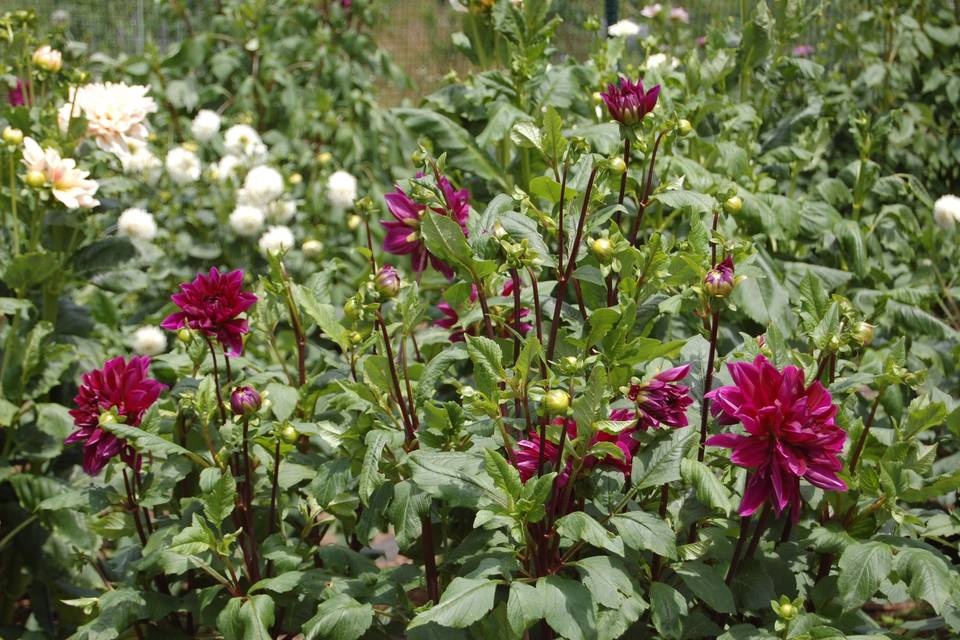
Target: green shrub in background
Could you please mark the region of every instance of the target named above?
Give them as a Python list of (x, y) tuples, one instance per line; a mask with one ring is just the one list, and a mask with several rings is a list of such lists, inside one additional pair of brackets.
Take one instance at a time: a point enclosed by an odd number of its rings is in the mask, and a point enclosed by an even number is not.
[(547, 0), (459, 2), (464, 28), (452, 41), (475, 68), (413, 104), (384, 111), (370, 97), (389, 65), (366, 34), (379, 9), (365, 2), (229, 2), (190, 13), (191, 34), (169, 52), (79, 61), (57, 37), (41, 37), (26, 14), (4, 17), (9, 106), (3, 109), (2, 189), (0, 471), (0, 613), (4, 637), (447, 638), (810, 638), (953, 637), (959, 628), (954, 501), (958, 486), (956, 244), (956, 67), (959, 32), (952, 10), (922, 2), (888, 3), (845, 20), (813, 46), (806, 38), (835, 7), (796, 2), (744, 4), (737, 19), (707, 22), (690, 7), (625, 5), (610, 38), (588, 17), (596, 37), (588, 57), (558, 55), (559, 15)]

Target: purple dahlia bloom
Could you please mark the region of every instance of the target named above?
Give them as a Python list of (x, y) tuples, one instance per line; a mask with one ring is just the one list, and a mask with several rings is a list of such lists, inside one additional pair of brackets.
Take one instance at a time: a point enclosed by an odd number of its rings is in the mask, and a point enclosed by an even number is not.
[(612, 118), (625, 126), (633, 126), (641, 122), (643, 118), (655, 108), (660, 91), (660, 85), (653, 86), (649, 91), (645, 91), (642, 80), (635, 82), (621, 76), (615, 84), (609, 84), (606, 92), (600, 94), (608, 109)]

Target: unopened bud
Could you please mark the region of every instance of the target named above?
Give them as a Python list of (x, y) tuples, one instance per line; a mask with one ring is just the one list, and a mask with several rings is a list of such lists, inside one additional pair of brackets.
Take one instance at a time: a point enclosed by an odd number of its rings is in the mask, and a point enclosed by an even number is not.
[(347, 226), (351, 231), (356, 230), (360, 226), (362, 222), (362, 218), (357, 214), (353, 214), (348, 217), (347, 222)]
[(286, 425), (282, 430), (280, 434), (283, 441), (287, 444), (292, 444), (296, 443), (299, 437), (298, 431), (291, 425)]
[(717, 298), (724, 298), (730, 295), (736, 285), (736, 280), (734, 274), (734, 267), (732, 258), (729, 256), (713, 267), (706, 275), (704, 279), (703, 286), (704, 290), (709, 296)]
[(618, 156), (610, 159), (609, 163), (609, 167), (611, 172), (617, 175), (621, 175), (626, 171), (627, 167), (624, 159)]
[(861, 345), (866, 346), (872, 342), (874, 335), (874, 326), (866, 322), (861, 322), (856, 325), (855, 333), (857, 339)]
[(303, 178), (300, 173), (295, 172), (288, 177), (289, 184), (294, 185), (298, 185), (302, 182)]
[(401, 283), (399, 275), (393, 266), (389, 265), (384, 265), (378, 272), (374, 280), (374, 285), (377, 291), (382, 295), (388, 298), (393, 298), (400, 292)]
[(731, 215), (737, 215), (742, 209), (743, 204), (742, 200), (739, 196), (733, 195), (724, 202), (723, 207), (725, 212)]
[(2, 136), (4, 144), (5, 143), (12, 146), (16, 146), (22, 143), (23, 139), (23, 133), (20, 129), (9, 127), (5, 127)]
[(590, 249), (593, 254), (601, 264), (608, 264), (612, 259), (615, 252), (615, 248), (612, 242), (607, 238), (602, 237), (592, 240), (589, 244)]
[(257, 413), (261, 407), (262, 403), (260, 394), (254, 389), (248, 386), (243, 386), (235, 389), (231, 395), (231, 408), (235, 415), (248, 417)]
[(188, 329), (184, 328), (177, 331), (177, 339), (181, 342), (186, 344), (192, 342), (192, 333)]
[(40, 188), (44, 186), (46, 182), (46, 177), (43, 172), (32, 170), (34, 171), (28, 171), (26, 175), (26, 183), (33, 188)]
[(559, 389), (554, 389), (545, 394), (544, 403), (549, 412), (555, 414), (566, 412), (570, 405), (570, 397), (567, 392)]
[(323, 244), (318, 240), (312, 239), (304, 242), (302, 246), (302, 250), (305, 256), (312, 258), (322, 256), (323, 248)]
[(689, 120), (685, 119), (681, 119), (678, 125), (678, 129), (681, 136), (686, 136), (693, 132), (693, 127)]

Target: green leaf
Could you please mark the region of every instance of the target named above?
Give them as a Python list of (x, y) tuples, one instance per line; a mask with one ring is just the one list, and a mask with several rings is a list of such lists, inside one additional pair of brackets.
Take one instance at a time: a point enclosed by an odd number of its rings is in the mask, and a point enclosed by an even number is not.
[(729, 514), (732, 507), (729, 491), (708, 466), (701, 462), (685, 457), (681, 462), (681, 477), (687, 483), (693, 486), (698, 499), (705, 504)]
[(428, 209), (421, 221), (420, 230), (430, 252), (454, 266), (459, 266), (467, 274), (473, 274), (472, 257), (473, 253), (459, 224), (448, 216), (442, 215)]
[(381, 429), (376, 429), (367, 433), (365, 437), (366, 448), (361, 468), (359, 480), (359, 496), (363, 505), (368, 506), (370, 498), (376, 488), (382, 484), (385, 478), (379, 471), (380, 460), (384, 448), (391, 438), (392, 433)]
[(620, 609), (625, 598), (634, 598), (643, 601), (627, 567), (622, 560), (609, 556), (594, 556), (579, 560), (571, 564), (577, 567), (583, 575), (584, 583), (589, 590), (594, 600), (599, 604), (612, 609)]
[(84, 274), (98, 273), (111, 270), (132, 259), (137, 255), (136, 249), (127, 237), (112, 236), (92, 243), (79, 250), (72, 258), (73, 267), (77, 273)]
[(533, 586), (519, 582), (513, 582), (510, 587), (507, 605), (507, 619), (515, 637), (521, 637), (523, 632), (543, 617), (543, 607), (537, 589)]
[(597, 363), (593, 368), (586, 386), (575, 398), (573, 404), (573, 419), (580, 425), (592, 427), (595, 421), (606, 415), (606, 395), (609, 389), (606, 371), (602, 364)]
[(286, 593), (297, 587), (305, 574), (303, 571), (289, 571), (273, 577), (262, 579), (248, 589), (248, 594), (260, 590), (268, 590), (280, 594)]
[(550, 627), (564, 638), (571, 640), (589, 640), (597, 636), (596, 621), (596, 605), (586, 587), (578, 582), (554, 575), (539, 578), (536, 587), (543, 610), (543, 615)]
[(834, 232), (841, 242), (847, 257), (851, 264), (855, 273), (859, 276), (865, 276), (867, 269), (867, 259), (866, 244), (859, 225), (856, 221), (845, 219), (837, 224), (834, 228)]
[(714, 211), (718, 206), (717, 201), (711, 196), (693, 191), (681, 189), (676, 189), (655, 194), (649, 199), (657, 201), (666, 206), (676, 209), (687, 209), (694, 213), (709, 213)]
[(951, 573), (947, 564), (933, 552), (923, 548), (903, 548), (898, 551), (895, 565), (896, 571), (900, 578), (909, 585), (908, 592), (914, 600), (923, 600), (930, 604), (937, 614), (942, 614), (946, 604), (952, 593), (951, 584)]
[(271, 382), (266, 389), (266, 396), (270, 402), (270, 407), (271, 411), (279, 422), (285, 422), (292, 416), (296, 409), (299, 397), (298, 391), (293, 387), (275, 382)]
[(484, 461), (479, 456), (462, 452), (443, 452), (419, 450), (410, 454), (409, 461), (413, 481), (431, 496), (438, 498), (452, 506), (459, 506), (475, 509), (479, 506), (493, 502), (504, 508), (508, 508), (508, 501), (505, 495), (495, 487), (490, 479), (483, 471)]
[(485, 463), (484, 465), (487, 473), (492, 479), (495, 485), (502, 490), (515, 501), (519, 499), (523, 488), (518, 470), (507, 462), (507, 460), (496, 451), (492, 449), (484, 449)]
[(467, 351), (474, 365), (474, 374), (478, 389), (492, 399), (496, 397), (499, 383), (506, 378), (506, 373), (502, 365), (502, 352), (499, 345), (494, 341), (484, 337), (478, 337), (466, 335)]
[(140, 454), (149, 453), (162, 458), (170, 456), (186, 456), (203, 467), (210, 467), (209, 463), (197, 454), (157, 435), (139, 428), (120, 423), (109, 423), (101, 426), (106, 430), (116, 436), (129, 442)]
[(442, 595), (439, 603), (419, 614), (409, 623), (408, 630), (432, 622), (445, 627), (458, 628), (465, 628), (478, 621), (493, 608), (497, 583), (483, 579), (455, 577)]
[(606, 549), (621, 556), (624, 554), (623, 541), (617, 537), (585, 512), (575, 511), (557, 520), (556, 528), (559, 535), (577, 541), (582, 541), (599, 548)]
[(462, 345), (457, 344), (443, 349), (426, 364), (421, 374), (414, 392), (415, 405), (419, 406), (434, 396), (436, 387), (448, 367), (457, 362), (463, 361), (469, 357)]
[(335, 595), (321, 603), (317, 608), (315, 615), (303, 625), (304, 640), (320, 639), (325, 640), (357, 640), (363, 636), (372, 624), (374, 612), (373, 608), (369, 603), (362, 604), (348, 595), (340, 593)]
[(618, 531), (627, 547), (634, 550), (649, 550), (661, 556), (672, 559), (677, 558), (677, 553), (675, 539), (676, 535), (669, 525), (662, 519), (653, 514), (639, 511), (615, 515), (611, 518), (611, 522)]
[(413, 482), (405, 479), (393, 486), (393, 497), (386, 512), (387, 516), (394, 527), (397, 544), (402, 548), (417, 540), (421, 536), (422, 530), (421, 516), (429, 512), (430, 497), (417, 489)]
[(568, 144), (567, 138), (563, 134), (563, 124), (561, 116), (553, 106), (548, 106), (544, 115), (542, 141), (543, 139), (543, 151), (546, 156), (550, 165), (556, 167), (560, 165)]
[(55, 254), (34, 252), (19, 255), (10, 260), (4, 272), (3, 279), (9, 288), (15, 290), (24, 289), (43, 282), (52, 276), (60, 267)]
[(876, 592), (882, 582), (890, 573), (893, 560), (890, 546), (877, 540), (848, 546), (841, 556), (839, 562), (838, 591), (844, 602), (844, 609), (848, 611), (859, 608)]
[(475, 136), (445, 116), (428, 109), (398, 108), (391, 110), (405, 125), (416, 133), (430, 137), (434, 141), (436, 148), (444, 150), (448, 155), (448, 162), (483, 179), (495, 181), (502, 190), (509, 190), (498, 164), (477, 144)]
[(341, 351), (346, 352), (350, 349), (349, 333), (338, 320), (336, 308), (332, 305), (319, 302), (312, 290), (300, 285), (294, 285), (293, 292), (295, 301), (303, 310), (317, 325), (324, 334), (337, 344)]
[(237, 493), (235, 480), (232, 474), (222, 474), (219, 468), (212, 467), (204, 469), (201, 473), (199, 481), (204, 512), (208, 520), (215, 526), (219, 527), (223, 520), (233, 512)]
[(719, 613), (735, 613), (734, 597), (732, 592), (715, 568), (698, 561), (689, 561), (672, 567), (681, 578), (686, 586), (702, 601)]
[(668, 585), (661, 582), (653, 582), (650, 586), (650, 595), (653, 623), (658, 632), (664, 637), (679, 640), (682, 635), (683, 619), (688, 613), (688, 607), (685, 599), (680, 593)]
[(632, 480), (635, 486), (639, 489), (666, 484), (680, 480), (680, 461), (683, 456), (687, 446), (693, 436), (694, 429), (672, 429), (654, 446), (649, 446), (634, 457), (632, 471)]

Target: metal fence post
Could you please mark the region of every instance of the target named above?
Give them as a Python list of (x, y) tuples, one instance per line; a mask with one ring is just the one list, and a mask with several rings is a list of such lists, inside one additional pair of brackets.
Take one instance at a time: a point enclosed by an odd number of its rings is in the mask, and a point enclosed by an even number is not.
[(605, 0), (605, 19), (607, 27), (617, 23), (619, 20), (619, 0)]

